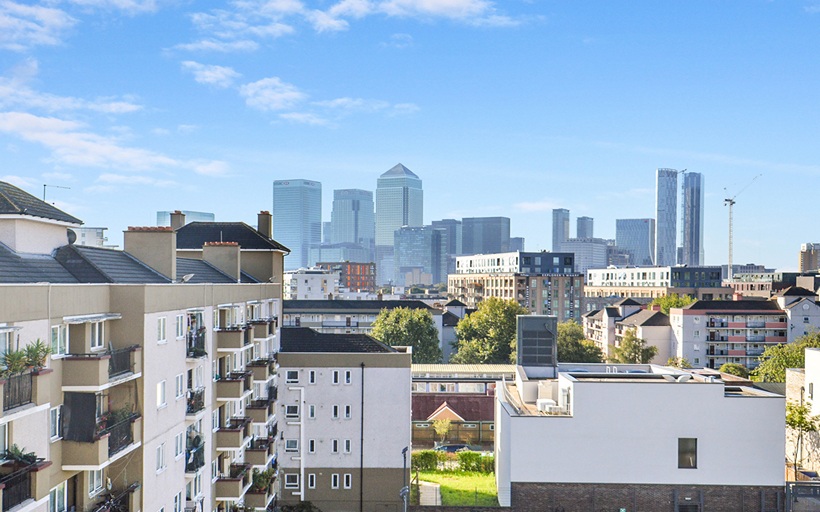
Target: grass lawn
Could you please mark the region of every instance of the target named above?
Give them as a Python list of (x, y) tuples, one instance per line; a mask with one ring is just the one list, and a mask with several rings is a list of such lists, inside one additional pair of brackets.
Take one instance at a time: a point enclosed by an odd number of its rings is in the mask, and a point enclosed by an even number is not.
[(442, 506), (498, 506), (497, 493), (494, 474), (488, 474), (464, 472), (419, 472), (419, 480), (440, 484)]

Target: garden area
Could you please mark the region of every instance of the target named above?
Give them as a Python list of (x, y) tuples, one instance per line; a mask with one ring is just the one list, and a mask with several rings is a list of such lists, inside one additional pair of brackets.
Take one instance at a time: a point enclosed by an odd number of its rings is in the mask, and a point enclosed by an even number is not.
[(453, 453), (430, 450), (425, 450), (412, 453), (412, 466), (413, 474), (411, 490), (411, 504), (419, 504), (419, 481), (440, 484), (441, 506), (498, 506), (494, 469), (494, 456), (472, 451), (464, 451)]

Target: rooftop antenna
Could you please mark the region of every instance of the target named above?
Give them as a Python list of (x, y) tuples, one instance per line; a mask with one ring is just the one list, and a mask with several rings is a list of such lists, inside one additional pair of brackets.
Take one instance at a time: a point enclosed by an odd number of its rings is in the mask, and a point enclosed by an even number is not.
[(61, 186), (53, 185), (43, 184), (43, 202), (46, 202), (46, 193), (47, 187), (63, 189), (69, 189), (70, 191), (70, 187)]
[[(728, 258), (727, 279), (730, 284), (733, 277), (733, 207), (736, 203), (735, 199), (743, 192), (757, 179), (762, 176), (762, 174), (758, 174), (731, 198), (724, 199), (724, 205), (729, 205), (729, 237)], [(725, 187), (723, 191), (727, 191)]]

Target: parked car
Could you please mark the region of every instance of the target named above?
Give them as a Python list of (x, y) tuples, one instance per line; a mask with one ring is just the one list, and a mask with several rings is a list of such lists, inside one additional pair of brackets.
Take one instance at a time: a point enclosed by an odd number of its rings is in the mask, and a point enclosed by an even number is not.
[(437, 446), (433, 449), (437, 451), (442, 451), (452, 453), (463, 451), (472, 451), (468, 444), (445, 444)]

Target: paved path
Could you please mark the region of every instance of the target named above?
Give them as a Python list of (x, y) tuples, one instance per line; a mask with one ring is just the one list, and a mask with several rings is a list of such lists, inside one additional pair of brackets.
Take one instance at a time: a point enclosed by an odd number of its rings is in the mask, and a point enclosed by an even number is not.
[(440, 487), (439, 484), (421, 481), (419, 483), (419, 504), (423, 506), (441, 506), (441, 501)]

